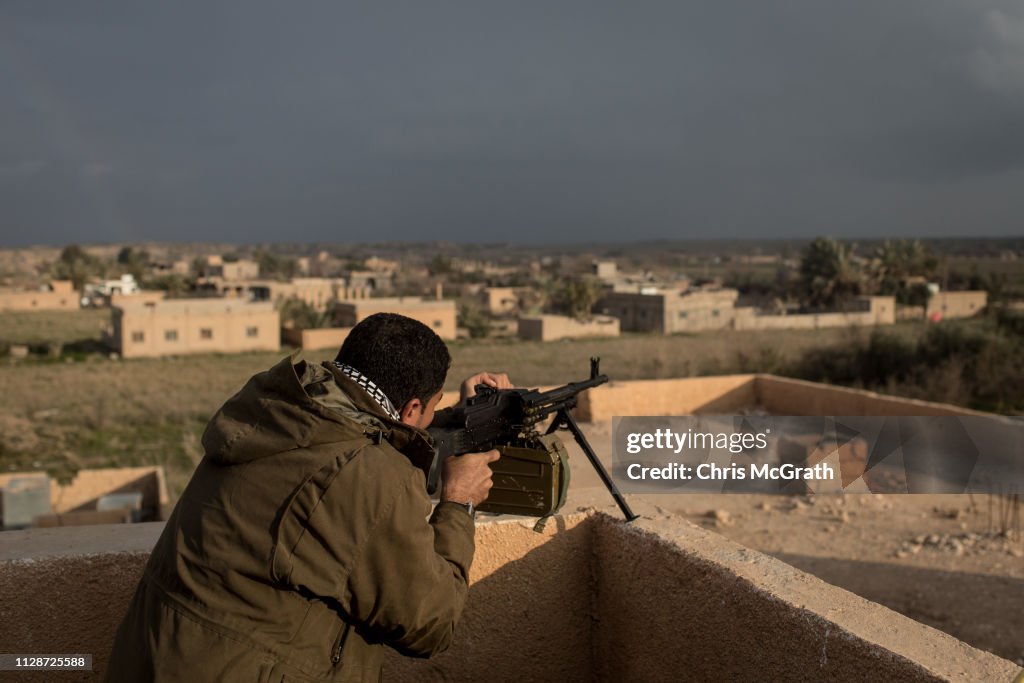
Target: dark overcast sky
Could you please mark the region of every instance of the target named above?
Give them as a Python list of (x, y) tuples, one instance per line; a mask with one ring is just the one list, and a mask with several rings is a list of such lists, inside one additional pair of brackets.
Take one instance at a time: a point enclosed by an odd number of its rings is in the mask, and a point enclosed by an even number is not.
[(5, 245), (133, 240), (313, 241), (362, 242), (386, 240), (552, 242), (727, 237), (1023, 235), (1024, 229), (1024, 4), (1019, 0), (818, 0), (482, 2), (166, 2), (5, 2), (0, 5), (0, 238)]

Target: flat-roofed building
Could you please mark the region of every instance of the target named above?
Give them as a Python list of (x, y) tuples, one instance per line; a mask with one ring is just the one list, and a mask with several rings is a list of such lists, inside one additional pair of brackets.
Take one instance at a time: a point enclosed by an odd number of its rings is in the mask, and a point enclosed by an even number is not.
[(504, 287), (487, 287), (480, 290), (478, 295), (480, 303), (490, 315), (511, 315), (519, 311), (522, 288)]
[(260, 273), (259, 265), (257, 262), (249, 260), (240, 260), (232, 262), (212, 262), (208, 259), (207, 265), (204, 273), (206, 277), (213, 278), (219, 278), (225, 281), (241, 281), (255, 279), (259, 277)]
[(563, 339), (573, 339), (599, 337), (616, 337), (620, 335), (620, 321), (612, 316), (596, 315), (584, 320), (579, 320), (571, 317), (558, 315), (521, 316), (518, 320), (517, 334), (519, 339), (538, 341), (553, 341)]
[(80, 308), (80, 298), (74, 289), (71, 281), (61, 280), (54, 280), (37, 290), (0, 290), (0, 310), (5, 311), (62, 310), (76, 310)]
[(334, 306), (334, 317), (336, 325), (340, 327), (352, 327), (371, 315), (384, 312), (400, 314), (417, 320), (432, 328), (442, 339), (451, 340), (456, 339), (456, 308), (453, 300), (425, 299), (409, 297), (383, 297), (341, 301)]
[(233, 300), (204, 298), (200, 299), (176, 299), (150, 302), (126, 303), (112, 309), (111, 345), (125, 358), (148, 357), (202, 353), (229, 353), (262, 350), (275, 351), (280, 349), (279, 315), (271, 302), (250, 303)]
[(731, 328), (735, 313), (735, 305), (738, 295), (737, 289), (725, 289), (681, 291), (658, 289), (650, 293), (622, 292), (609, 292), (595, 307), (595, 311), (619, 318), (622, 331), (641, 332), (653, 332), (667, 334)]

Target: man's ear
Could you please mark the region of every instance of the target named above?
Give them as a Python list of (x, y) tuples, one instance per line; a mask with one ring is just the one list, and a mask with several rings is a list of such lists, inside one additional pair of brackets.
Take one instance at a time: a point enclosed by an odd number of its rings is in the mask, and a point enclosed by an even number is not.
[(399, 409), (399, 414), (402, 422), (411, 426), (417, 426), (418, 422), (424, 411), (424, 406), (421, 400), (417, 397), (413, 397)]

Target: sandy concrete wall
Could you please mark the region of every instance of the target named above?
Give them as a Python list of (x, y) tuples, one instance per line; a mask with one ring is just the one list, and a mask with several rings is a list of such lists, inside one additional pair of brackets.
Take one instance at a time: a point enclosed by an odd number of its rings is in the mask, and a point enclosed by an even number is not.
[[(0, 644), (4, 653), (65, 654), (93, 654), (94, 672), (105, 672), (114, 635), (163, 524), (144, 524), (54, 528), (0, 533)], [(58, 681), (99, 681), (102, 676), (83, 672), (24, 672), (16, 680), (45, 682)]]
[(351, 328), (339, 328), (293, 329), (282, 329), (282, 340), (288, 344), (306, 350), (312, 350), (333, 349), (337, 351), (347, 336)]
[[(506, 680), (522, 671), (523, 680), (589, 680), (591, 629), (591, 527), (586, 516), (577, 514), (551, 521), (544, 533), (534, 533), (532, 524), (511, 520), (477, 524), (477, 550), (471, 573), (470, 601), (452, 649), (431, 661), (420, 661), (391, 656), (386, 665), (388, 681), (452, 680)], [(96, 672), (104, 672), (114, 636), (153, 545), (163, 528), (163, 523), (37, 529), (0, 533), (0, 643), (4, 652), (93, 654)], [(98, 680), (97, 676), (71, 672), (24, 677), (31, 681)]]
[(582, 394), (576, 414), (577, 420), (585, 422), (597, 422), (624, 415), (649, 415), (730, 414), (746, 408), (760, 407), (775, 415), (885, 415), (890, 416), (913, 415), (931, 416), (988, 415), (951, 405), (883, 395), (878, 393), (762, 374), (758, 375), (732, 375), (677, 379), (622, 381), (600, 386)]
[(881, 324), (874, 313), (868, 312), (847, 313), (794, 314), (786, 315), (737, 315), (734, 321), (734, 329), (747, 331), (754, 330), (785, 329), (817, 329), (831, 327), (863, 326)]
[(804, 573), (780, 561), (748, 549), (675, 517), (650, 515), (628, 526), (607, 516), (598, 516), (594, 544), (598, 627), (595, 632), (596, 680), (634, 681), (703, 680), (840, 681), (1010, 681), (1019, 670), (1015, 665)]
[(61, 280), (51, 285), (55, 291), (6, 291), (0, 292), (0, 311), (67, 310), (78, 310), (80, 306), (80, 296), (69, 286), (63, 286)]
[[(607, 516), (573, 516), (552, 520), (542, 535), (515, 520), (479, 524), (469, 603), (451, 650), (430, 661), (412, 661), (393, 656), (386, 663), (387, 680), (406, 681), (555, 680), (561, 681), (778, 680), (884, 680), (889, 681), (1010, 680), (1018, 669), (1013, 664), (819, 580), (796, 569), (676, 518), (642, 508), (645, 517), (629, 526)], [(0, 638), (6, 652), (92, 653), (97, 671), (103, 672), (114, 633), (162, 524), (141, 524), (5, 532), (0, 538)], [(97, 680), (96, 675), (48, 673), (22, 680)]]
[(576, 320), (567, 316), (551, 315), (521, 317), (518, 319), (517, 334), (520, 339), (540, 341), (554, 341), (562, 339), (567, 339), (601, 337), (616, 337), (620, 335), (620, 323), (618, 319), (610, 316), (595, 316), (585, 321)]
[(929, 298), (925, 314), (929, 318), (935, 315), (939, 315), (944, 318), (958, 318), (974, 316), (987, 306), (987, 292), (980, 290), (965, 291), (939, 292)]
[(388, 681), (595, 681), (591, 648), (593, 624), (592, 563), (592, 528), (587, 517), (577, 514), (551, 521), (543, 534), (534, 533), (531, 522), (507, 521), (478, 524), (476, 536), (477, 551), (471, 571), (469, 601), (451, 649), (430, 661), (410, 660), (394, 654), (387, 658), (384, 678)]
[(700, 412), (728, 414), (756, 404), (755, 375), (728, 375), (709, 377), (659, 380), (645, 380), (614, 382), (591, 389), (581, 395), (576, 414), (578, 421), (593, 422), (608, 420), (617, 415), (686, 415)]
[(769, 375), (758, 375), (755, 386), (757, 404), (772, 414), (781, 415), (914, 416), (943, 416), (988, 415), (951, 405), (883, 395), (870, 391), (858, 390)]
[[(55, 479), (50, 479), (50, 499), (53, 512), (61, 513), (94, 508), (96, 499), (107, 494), (138, 491), (143, 493), (142, 507), (159, 511), (168, 505), (168, 497), (163, 469), (158, 466), (108, 468), (79, 471), (71, 482), (64, 486)], [(46, 473), (36, 472), (0, 473), (0, 488), (4, 487), (13, 478), (25, 476), (38, 476)]]

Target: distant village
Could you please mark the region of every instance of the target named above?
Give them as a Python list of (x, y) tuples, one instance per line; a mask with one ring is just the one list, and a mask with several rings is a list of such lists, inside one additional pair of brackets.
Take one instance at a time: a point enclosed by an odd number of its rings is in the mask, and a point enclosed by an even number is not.
[[(77, 247), (66, 247), (53, 262), (37, 267), (54, 277), (36, 289), (10, 287), (0, 288), (0, 311), (51, 311), (110, 307), (110, 322), (103, 339), (110, 352), (124, 358), (279, 350), (282, 345), (302, 349), (337, 349), (353, 325), (378, 312), (395, 312), (422, 321), (445, 339), (507, 337), (538, 341), (617, 336), (623, 333), (674, 334), (729, 330), (747, 331), (889, 325), (904, 319), (938, 320), (974, 316), (989, 305), (985, 289), (947, 290), (928, 276), (927, 253), (916, 243), (886, 244), (873, 261), (862, 259), (862, 271), (877, 275), (874, 288), (846, 273), (854, 259), (840, 243), (822, 238), (811, 243), (797, 258), (758, 254), (734, 259), (738, 267), (775, 268), (779, 279), (790, 273), (792, 297), (757, 298), (719, 277), (692, 277), (679, 271), (624, 268), (615, 258), (540, 258), (512, 264), (439, 255), (416, 262), (375, 255), (358, 259), (340, 258), (325, 249), (313, 256), (285, 257), (262, 251), (257, 259), (230, 252), (181, 255), (173, 260), (155, 258), (147, 251), (124, 246), (104, 265), (101, 257)], [(11, 356), (26, 355), (27, 349), (11, 348)], [(93, 275), (98, 272), (114, 275), (110, 280)]]

